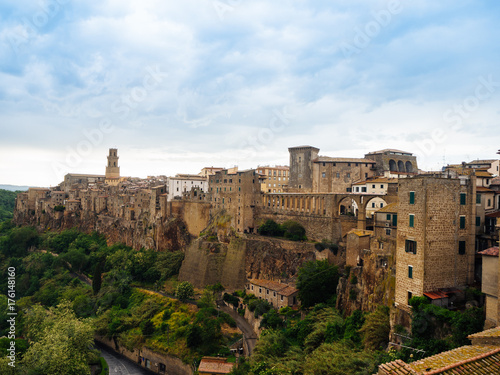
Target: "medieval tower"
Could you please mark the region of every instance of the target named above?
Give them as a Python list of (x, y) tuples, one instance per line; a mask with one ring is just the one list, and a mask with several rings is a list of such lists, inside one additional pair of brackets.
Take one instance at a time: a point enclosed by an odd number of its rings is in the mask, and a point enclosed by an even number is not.
[(107, 156), (108, 162), (105, 174), (106, 180), (119, 179), (120, 177), (120, 167), (118, 166), (118, 162), (117, 149), (111, 148), (110, 147), (108, 158)]

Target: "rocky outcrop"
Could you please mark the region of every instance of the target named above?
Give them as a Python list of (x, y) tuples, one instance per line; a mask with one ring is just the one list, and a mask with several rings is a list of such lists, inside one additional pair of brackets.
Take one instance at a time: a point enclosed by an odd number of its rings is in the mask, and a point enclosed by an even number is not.
[(109, 244), (121, 242), (136, 249), (148, 248), (160, 251), (169, 250), (182, 250), (191, 242), (191, 237), (187, 230), (184, 222), (176, 218), (170, 218), (166, 220), (150, 220), (148, 215), (144, 215), (133, 221), (108, 216), (104, 214), (97, 214), (89, 212), (83, 214), (79, 212), (57, 212), (53, 215), (43, 214), (37, 216), (17, 211), (14, 218), (14, 222), (19, 225), (33, 225), (40, 231), (51, 230), (61, 230), (75, 228), (89, 234), (93, 231), (105, 234)]

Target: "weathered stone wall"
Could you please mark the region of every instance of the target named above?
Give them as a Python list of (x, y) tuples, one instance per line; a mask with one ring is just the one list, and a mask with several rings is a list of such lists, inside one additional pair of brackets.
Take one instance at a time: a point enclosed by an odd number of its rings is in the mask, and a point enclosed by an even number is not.
[(184, 222), (189, 233), (194, 236), (198, 236), (207, 226), (210, 219), (210, 203), (206, 202), (170, 201), (170, 211), (172, 215), (179, 218)]
[(183, 363), (179, 358), (173, 357), (167, 354), (154, 351), (146, 347), (136, 348), (132, 351), (120, 345), (116, 339), (110, 339), (100, 336), (95, 336), (95, 340), (99, 343), (104, 345), (117, 353), (122, 355), (142, 367), (146, 368), (146, 359), (150, 360), (150, 366), (148, 369), (154, 373), (160, 373), (160, 362), (166, 366), (166, 372), (161, 372), (162, 374), (173, 375), (192, 375), (193, 371), (190, 366)]

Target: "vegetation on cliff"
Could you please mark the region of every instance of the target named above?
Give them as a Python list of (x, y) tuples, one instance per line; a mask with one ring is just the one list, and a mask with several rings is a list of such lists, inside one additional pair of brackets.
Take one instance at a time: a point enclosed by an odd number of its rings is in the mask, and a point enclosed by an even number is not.
[[(72, 230), (39, 234), (31, 227), (16, 227), (7, 221), (0, 224), (0, 283), (3, 294), (7, 289), (7, 268), (14, 267), (16, 271), (16, 304), (18, 311), (16, 337), (29, 337), (30, 343), (27, 349), (18, 351), (19, 371), (26, 367), (39, 369), (38, 374), (54, 374), (54, 361), (82, 361), (75, 368), (88, 368), (88, 364), (96, 359), (92, 353), (73, 348), (62, 348), (63, 343), (70, 345), (72, 339), (64, 339), (65, 332), (73, 330), (82, 334), (79, 343), (89, 346), (86, 337), (90, 331), (92, 339), (95, 333), (117, 340), (120, 345), (130, 349), (146, 346), (152, 349), (179, 357), (189, 364), (205, 355), (228, 354), (227, 343), (239, 337), (234, 322), (227, 314), (216, 312), (213, 291), (208, 291), (199, 307), (163, 296), (154, 291), (166, 280), (176, 285), (175, 277), (178, 273), (183, 257), (182, 252), (164, 253), (147, 250), (136, 251), (122, 244), (108, 246), (104, 237), (96, 233), (89, 235)], [(10, 330), (5, 313), (7, 309), (7, 297), (0, 294), (0, 337)], [(83, 280), (98, 277), (101, 283), (99, 288), (93, 287)], [(53, 321), (62, 310), (66, 311), (69, 321)], [(5, 365), (5, 350), (0, 357), (0, 364)], [(59, 358), (67, 351), (71, 352), (71, 358)], [(50, 358), (44, 355), (35, 355), (41, 350), (50, 354)], [(56, 327), (61, 333), (49, 335)]]
[(0, 222), (12, 218), (15, 205), (15, 198), (19, 192), (16, 192), (0, 189)]
[(302, 225), (295, 221), (289, 220), (285, 221), (283, 224), (279, 224), (269, 218), (268, 220), (258, 228), (258, 233), (265, 236), (282, 237), (289, 239), (293, 241), (302, 241), (307, 240), (305, 228)]

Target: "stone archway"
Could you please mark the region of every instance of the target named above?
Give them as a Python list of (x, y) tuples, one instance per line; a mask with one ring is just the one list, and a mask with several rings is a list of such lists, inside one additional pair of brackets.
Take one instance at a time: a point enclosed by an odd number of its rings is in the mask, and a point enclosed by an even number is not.
[(411, 162), (409, 161), (408, 160), (405, 164), (406, 170), (406, 172), (411, 173), (413, 172), (413, 166)]
[(357, 217), (358, 213), (358, 205), (356, 201), (350, 197), (345, 197), (340, 200), (340, 201), (338, 205), (338, 215), (343, 216), (348, 216)]
[(389, 170), (392, 172), (396, 172), (398, 171), (397, 164), (392, 158), (390, 161), (389, 159)]
[(398, 171), (401, 172), (405, 172), (405, 166), (403, 162), (404, 161), (399, 160), (398, 163)]

